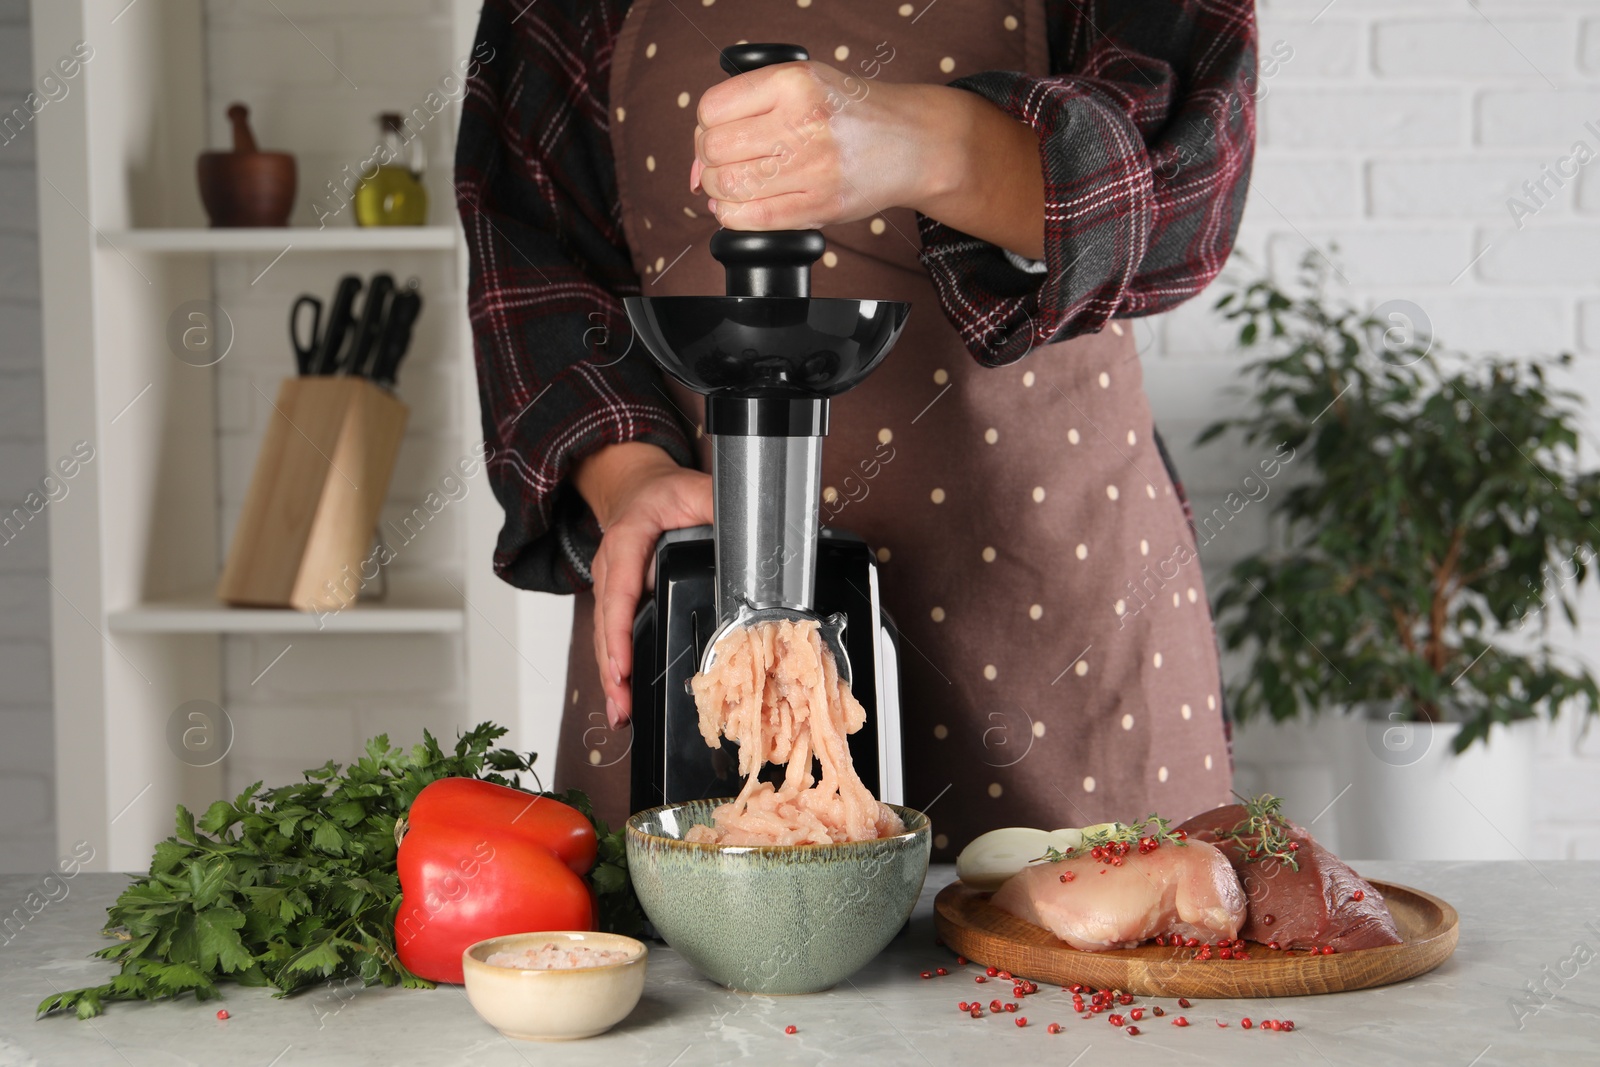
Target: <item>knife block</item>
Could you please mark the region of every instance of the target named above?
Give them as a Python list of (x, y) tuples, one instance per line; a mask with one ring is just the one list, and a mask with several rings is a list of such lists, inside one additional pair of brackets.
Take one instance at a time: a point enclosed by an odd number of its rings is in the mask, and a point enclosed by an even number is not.
[(407, 421), (408, 408), (387, 391), (358, 376), (287, 378), (281, 385), (217, 591), (218, 599), (237, 606), (284, 607), (310, 612), (337, 611), (353, 600), (357, 590), (372, 579), (374, 533)]

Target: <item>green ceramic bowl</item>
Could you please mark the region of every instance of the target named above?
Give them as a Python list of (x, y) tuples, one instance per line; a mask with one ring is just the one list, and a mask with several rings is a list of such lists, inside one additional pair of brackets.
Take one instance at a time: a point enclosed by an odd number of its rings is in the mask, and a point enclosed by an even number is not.
[(894, 807), (908, 828), (904, 834), (880, 840), (826, 845), (772, 846), (724, 846), (684, 842), (681, 837), (694, 825), (712, 823), (712, 810), (727, 800), (705, 800), (647, 810), (630, 817), (625, 829), (629, 873), (643, 909), (662, 937), (702, 974), (725, 986), (758, 994), (816, 993), (845, 980), (877, 955), (905, 923), (922, 889), (930, 856), (930, 822), (922, 812)]

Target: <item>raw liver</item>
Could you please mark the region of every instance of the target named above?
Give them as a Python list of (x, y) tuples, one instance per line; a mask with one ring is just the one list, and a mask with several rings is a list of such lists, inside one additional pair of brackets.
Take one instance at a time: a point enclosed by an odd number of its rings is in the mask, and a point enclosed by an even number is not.
[[(1285, 820), (1291, 839), (1300, 843), (1296, 870), (1273, 859), (1248, 860), (1246, 854), (1254, 838), (1237, 841), (1220, 836), (1246, 819), (1245, 808), (1239, 804), (1217, 808), (1190, 819), (1180, 827), (1194, 838), (1217, 844), (1237, 872), (1248, 900), (1248, 913), (1241, 937), (1263, 943), (1276, 940), (1282, 947), (1305, 949), (1330, 945), (1338, 952), (1398, 943), (1402, 940), (1381, 894), (1343, 861), (1315, 841), (1305, 829)], [(1352, 897), (1358, 889), (1365, 895), (1359, 902)]]

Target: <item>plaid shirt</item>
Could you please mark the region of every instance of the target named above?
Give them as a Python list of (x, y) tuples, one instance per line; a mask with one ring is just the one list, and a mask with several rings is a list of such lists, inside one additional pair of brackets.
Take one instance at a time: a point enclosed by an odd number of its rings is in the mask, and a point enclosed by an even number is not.
[[(601, 531), (569, 478), (578, 462), (607, 444), (639, 440), (660, 446), (684, 466), (693, 463), (688, 434), (663, 394), (659, 371), (649, 359), (619, 359), (627, 334), (620, 298), (640, 291), (622, 229), (608, 123), (609, 67), (629, 0), (485, 0), (475, 54), (487, 57), (469, 83), (458, 140), (455, 186), (470, 259), (469, 297), (490, 483), (507, 516), (493, 559), (498, 575), (519, 587), (559, 592), (584, 590)], [(921, 216), (922, 261), (935, 285), (943, 311), (974, 357), (986, 366), (1013, 363), (1034, 346), (1098, 331), (1111, 319), (1166, 311), (1204, 288), (1224, 265), (1241, 216), (1253, 152), (1256, 33), (1252, 0), (1046, 0), (1052, 76), (990, 71), (951, 82), (988, 99), (1039, 134), (1045, 186), (1045, 269), (1030, 273), (996, 247)]]

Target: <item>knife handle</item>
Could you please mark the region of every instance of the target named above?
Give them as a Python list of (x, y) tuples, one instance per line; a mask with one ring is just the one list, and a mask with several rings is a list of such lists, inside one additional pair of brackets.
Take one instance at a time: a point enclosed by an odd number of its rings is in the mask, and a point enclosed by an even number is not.
[(346, 275), (340, 280), (328, 318), (326, 329), (314, 372), (325, 375), (334, 373), (339, 365), (345, 337), (351, 325), (354, 300), (364, 285), (356, 275)]
[(421, 297), (415, 289), (409, 288), (394, 297), (386, 336), (371, 374), (372, 381), (380, 385), (393, 387), (398, 366), (409, 347), (413, 327), (420, 313)]
[(395, 288), (394, 277), (386, 272), (374, 275), (368, 286), (361, 317), (352, 338), (349, 358), (342, 363), (345, 374), (361, 377), (367, 373), (366, 367), (378, 344), (382, 335), (391, 304), (390, 298)]

